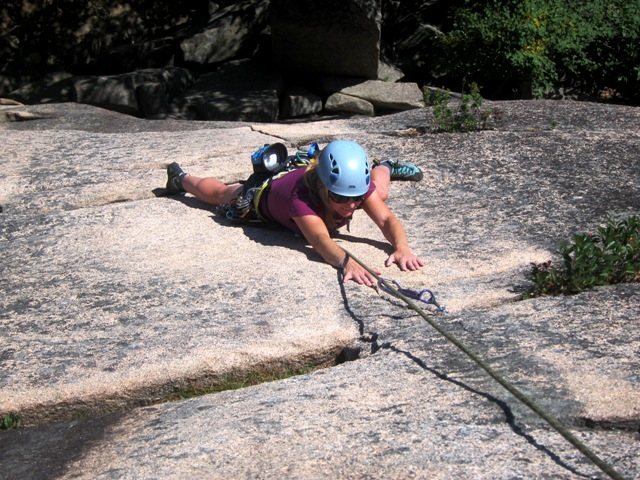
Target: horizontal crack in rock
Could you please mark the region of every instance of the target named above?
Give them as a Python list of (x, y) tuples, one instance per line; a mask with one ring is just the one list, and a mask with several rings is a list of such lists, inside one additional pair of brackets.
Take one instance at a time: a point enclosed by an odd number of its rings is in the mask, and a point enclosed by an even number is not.
[(616, 420), (596, 420), (585, 417), (578, 417), (574, 423), (576, 427), (586, 428), (593, 430), (610, 430), (634, 432), (640, 433), (640, 419)]
[(20, 411), (0, 412), (0, 418), (4, 415), (11, 415), (20, 420), (21, 427), (33, 427), (83, 418), (89, 418), (151, 405), (190, 398), (230, 390), (238, 389), (306, 374), (358, 358), (360, 348), (343, 347), (323, 352), (316, 352), (313, 356), (303, 355), (299, 358), (288, 359), (256, 364), (250, 369), (232, 370), (225, 372), (204, 372), (198, 377), (176, 379), (162, 384), (147, 385), (134, 391), (124, 391), (110, 397), (80, 398), (64, 402), (33, 405)]

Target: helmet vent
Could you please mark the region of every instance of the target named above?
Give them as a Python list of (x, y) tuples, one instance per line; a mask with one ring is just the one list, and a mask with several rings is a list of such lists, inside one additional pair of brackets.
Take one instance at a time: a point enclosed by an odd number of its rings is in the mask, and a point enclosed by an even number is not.
[(337, 161), (333, 155), (331, 153), (330, 157), (331, 161), (331, 172), (332, 184), (336, 182), (340, 174), (340, 169), (338, 165)]

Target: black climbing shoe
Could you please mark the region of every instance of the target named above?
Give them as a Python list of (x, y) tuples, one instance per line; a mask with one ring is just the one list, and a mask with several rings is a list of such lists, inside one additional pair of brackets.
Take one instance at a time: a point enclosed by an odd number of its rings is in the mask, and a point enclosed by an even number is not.
[(185, 191), (182, 185), (182, 180), (186, 174), (179, 165), (178, 163), (174, 162), (167, 166), (167, 175), (168, 177), (166, 186), (166, 190), (171, 194), (175, 194), (184, 193)]

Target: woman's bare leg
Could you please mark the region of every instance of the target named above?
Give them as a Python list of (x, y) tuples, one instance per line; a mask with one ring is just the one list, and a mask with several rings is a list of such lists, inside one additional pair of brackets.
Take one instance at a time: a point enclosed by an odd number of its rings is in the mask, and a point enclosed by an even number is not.
[(185, 190), (195, 196), (202, 201), (214, 205), (221, 205), (229, 203), (242, 192), (243, 186), (238, 183), (228, 185), (212, 177), (207, 177), (203, 178), (192, 175), (187, 175), (182, 178), (182, 185)]
[(374, 182), (376, 186), (376, 190), (383, 201), (387, 200), (389, 196), (389, 187), (391, 179), (391, 173), (389, 168), (384, 165), (379, 165), (372, 169), (371, 177)]

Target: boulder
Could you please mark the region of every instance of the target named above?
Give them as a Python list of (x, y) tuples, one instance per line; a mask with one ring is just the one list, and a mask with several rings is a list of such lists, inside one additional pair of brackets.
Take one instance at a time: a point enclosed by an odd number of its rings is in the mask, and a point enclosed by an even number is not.
[(380, 111), (397, 110), (405, 110), (424, 107), (423, 93), (416, 83), (394, 83), (377, 80), (369, 80), (360, 84), (346, 87), (340, 90), (341, 93), (364, 99), (373, 104), (376, 109)]
[(320, 112), (324, 106), (321, 97), (303, 88), (302, 87), (288, 89), (283, 95), (281, 101), (280, 118), (294, 118), (314, 114)]
[[(145, 69), (119, 75), (104, 77), (89, 77), (74, 79), (74, 85), (77, 102), (90, 104), (113, 110), (140, 116), (148, 115), (152, 118), (161, 118), (165, 116), (169, 108), (169, 102), (187, 86), (192, 82), (192, 77), (189, 71), (181, 68), (171, 68), (167, 69)], [(151, 95), (161, 95), (152, 99)], [(138, 101), (142, 99), (142, 105)]]
[(201, 75), (193, 85), (173, 102), (172, 107), (173, 117), (197, 120), (224, 120), (273, 121), (277, 119), (279, 114), (280, 93), (283, 87), (282, 78), (278, 73), (270, 72), (254, 62), (245, 60), (230, 62), (217, 71)]
[(45, 117), (25, 111), (0, 110), (0, 122), (16, 122), (34, 120), (45, 118)]
[(9, 93), (7, 97), (26, 104), (49, 103), (55, 103), (76, 101), (76, 93), (73, 83), (73, 75), (66, 72), (57, 72), (46, 76), (40, 80), (26, 84)]
[(375, 108), (372, 103), (364, 99), (338, 92), (333, 94), (328, 97), (325, 103), (325, 110), (329, 112), (346, 112), (371, 116), (375, 114)]
[(229, 60), (242, 54), (252, 54), (258, 42), (259, 35), (268, 23), (269, 2), (262, 0), (244, 0), (216, 10), (212, 14), (206, 27), (200, 32), (181, 41), (180, 48), (182, 59), (186, 64), (191, 65), (195, 64), (203, 67)]
[(0, 106), (21, 106), (24, 104), (23, 103), (13, 99), (5, 98), (0, 97)]
[(10, 98), (27, 104), (71, 102), (85, 103), (128, 114), (153, 118), (165, 118), (169, 110), (168, 104), (194, 80), (190, 72), (184, 68), (170, 67), (162, 69), (144, 69), (114, 76), (87, 76), (79, 77), (64, 73), (55, 74), (11, 92)]
[(75, 79), (73, 83), (75, 91), (75, 98), (78, 103), (89, 104), (132, 115), (141, 115), (138, 104), (136, 92), (136, 87), (133, 76), (127, 75), (117, 75), (119, 76), (89, 77)]
[(146, 82), (137, 86), (135, 90), (139, 110), (143, 117), (153, 119), (161, 119), (166, 117), (170, 111), (166, 88), (165, 84), (158, 82)]
[[(348, 100), (344, 95), (364, 100), (373, 105), (376, 113), (384, 113), (396, 110), (407, 110), (424, 107), (423, 93), (416, 83), (400, 82), (395, 83), (378, 80), (365, 80), (361, 78), (349, 77), (339, 77), (331, 76), (321, 78), (318, 84), (319, 89), (332, 97), (332, 103), (336, 103), (337, 99)], [(334, 96), (337, 92), (342, 95)]]
[(374, 79), (378, 77), (378, 71), (380, 48), (380, 25), (381, 13), (379, 0), (331, 0), (320, 2), (312, 0), (273, 0), (271, 22), (273, 53), (275, 61), (279, 63), (282, 68), (295, 75), (312, 76), (316, 74), (357, 76)]
[(381, 60), (379, 63), (377, 79), (382, 81), (389, 82), (396, 82), (400, 80), (405, 76), (403, 72), (392, 64), (386, 62)]
[(160, 78), (154, 77), (145, 80), (148, 82), (161, 82), (165, 87), (167, 95), (167, 100), (170, 101), (174, 98), (179, 95), (189, 86), (194, 82), (194, 76), (189, 69), (178, 67), (167, 67), (159, 70)]

